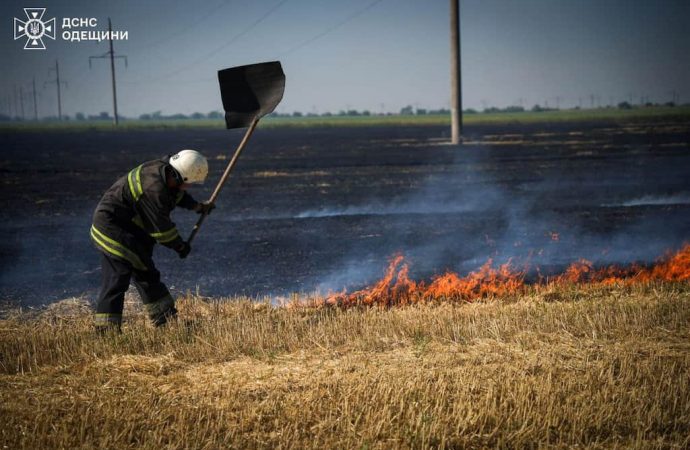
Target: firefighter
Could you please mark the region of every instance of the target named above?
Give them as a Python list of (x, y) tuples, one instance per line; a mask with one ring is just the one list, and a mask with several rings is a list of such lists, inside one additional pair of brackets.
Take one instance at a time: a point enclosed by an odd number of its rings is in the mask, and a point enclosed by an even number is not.
[(95, 210), (91, 232), (91, 239), (101, 254), (102, 272), (102, 284), (96, 308), (96, 326), (98, 331), (113, 329), (120, 331), (125, 294), (132, 279), (146, 308), (149, 317), (155, 326), (161, 326), (176, 315), (174, 300), (167, 288), (162, 282), (152, 259), (154, 244), (159, 243), (177, 252), (180, 258), (185, 258), (191, 251), (190, 245), (182, 239), (169, 214), (177, 206), (206, 215), (215, 207), (212, 203), (195, 201), (186, 190), (191, 184), (202, 184), (208, 175), (208, 162), (202, 154), (194, 150), (183, 150), (175, 155), (143, 163), (118, 180), (106, 191)]

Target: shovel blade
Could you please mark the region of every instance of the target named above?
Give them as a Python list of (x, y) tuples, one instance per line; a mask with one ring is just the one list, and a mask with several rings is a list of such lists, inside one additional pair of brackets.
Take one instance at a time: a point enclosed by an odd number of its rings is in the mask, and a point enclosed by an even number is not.
[(282, 99), (285, 86), (285, 76), (279, 61), (274, 61), (235, 67), (218, 71), (218, 76), (227, 129), (248, 127), (252, 121), (272, 112)]

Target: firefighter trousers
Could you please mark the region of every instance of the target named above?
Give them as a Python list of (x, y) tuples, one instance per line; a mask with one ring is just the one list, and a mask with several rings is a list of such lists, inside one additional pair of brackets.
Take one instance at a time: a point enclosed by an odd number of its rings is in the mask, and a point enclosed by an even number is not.
[(132, 280), (139, 293), (146, 308), (150, 320), (157, 326), (163, 325), (171, 318), (175, 317), (177, 312), (174, 306), (174, 301), (167, 288), (160, 280), (160, 272), (151, 265), (145, 271), (137, 270), (129, 263), (101, 253), (102, 279), (101, 288), (96, 308), (96, 327), (111, 327), (119, 329), (121, 325), (125, 294)]

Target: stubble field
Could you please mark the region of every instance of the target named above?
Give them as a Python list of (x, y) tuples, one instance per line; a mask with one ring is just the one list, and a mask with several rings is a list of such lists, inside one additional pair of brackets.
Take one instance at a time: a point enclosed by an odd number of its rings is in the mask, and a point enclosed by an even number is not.
[(690, 292), (687, 283), (654, 283), (641, 286), (541, 287), (518, 297), (490, 299), (473, 304), (440, 303), (398, 308), (286, 309), (239, 299), (220, 301), (186, 298), (179, 303), (185, 321), (160, 331), (149, 327), (137, 301), (128, 302), (126, 309), (131, 318), (122, 334), (97, 338), (92, 331), (89, 305), (67, 300), (42, 311), (7, 312), (0, 324), (0, 442), (8, 448), (462, 448), (493, 447), (516, 448), (688, 448), (690, 441)]
[[(217, 180), (240, 134), (221, 130), (166, 130), (10, 132), (0, 135), (3, 174), (0, 257), (0, 445), (9, 448), (573, 448), (687, 448), (690, 444), (690, 301), (687, 250), (678, 257), (684, 275), (661, 281), (568, 284), (549, 282), (573, 262), (586, 257), (594, 266), (652, 264), (659, 255), (680, 249), (690, 236), (690, 129), (687, 118), (651, 117), (609, 121), (477, 125), (468, 129), (463, 148), (446, 145), (446, 126), (260, 129), (185, 261), (161, 250), (155, 257), (178, 302), (181, 321), (161, 331), (149, 327), (136, 294), (128, 293), (123, 334), (100, 337), (93, 333), (91, 304), (99, 280), (97, 258), (87, 239), (91, 211), (108, 185), (142, 161), (187, 147), (200, 149), (211, 158), (211, 181)], [(406, 257), (411, 280), (428, 280), (451, 269), (462, 276), (491, 260), (497, 265), (511, 260), (525, 286), (510, 295), (485, 296), (470, 304), (461, 298), (429, 298), (423, 304), (391, 307), (278, 307), (279, 302), (300, 299), (313, 290), (359, 289), (379, 279), (393, 254)], [(195, 217), (175, 214), (181, 229), (188, 230)], [(213, 186), (194, 192), (203, 199)]]

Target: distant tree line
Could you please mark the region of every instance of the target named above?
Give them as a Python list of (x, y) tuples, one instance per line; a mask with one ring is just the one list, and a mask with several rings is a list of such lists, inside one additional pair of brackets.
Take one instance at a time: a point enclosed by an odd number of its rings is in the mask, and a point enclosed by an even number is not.
[[(169, 120), (192, 119), (222, 119), (224, 115), (218, 111), (212, 111), (208, 113), (202, 113), (198, 112), (188, 115), (179, 113), (168, 115), (163, 115), (161, 111), (157, 111), (152, 113), (141, 114), (138, 118), (140, 120)], [(73, 117), (63, 114), (62, 121), (68, 121), (72, 120), (79, 121), (112, 121), (113, 117), (109, 113), (104, 111), (94, 115), (87, 115), (81, 112), (77, 112)], [(22, 121), (21, 117), (10, 117), (5, 114), (0, 114), (0, 121)], [(58, 121), (58, 116), (50, 116), (39, 119), (42, 121)], [(137, 120), (134, 118), (126, 117), (122, 115), (118, 115), (120, 120)], [(32, 119), (26, 118), (27, 122)]]
[(163, 115), (161, 111), (156, 111), (152, 113), (141, 114), (139, 117), (139, 120), (177, 120), (192, 119), (196, 120), (203, 119), (220, 119), (224, 117), (223, 113), (219, 111), (212, 111), (207, 113), (195, 112), (189, 115), (179, 113), (170, 115)]
[[(404, 116), (445, 115), (450, 114), (450, 110), (444, 108), (434, 109), (415, 108), (410, 104), (400, 109), (398, 113), (388, 112), (375, 113), (368, 110), (358, 110), (354, 109), (342, 110), (335, 113), (331, 112), (318, 113), (312, 112), (305, 113), (298, 111), (287, 113), (272, 112), (270, 117), (330, 117), (347, 116), (351, 117), (360, 116), (389, 116), (400, 115)], [(188, 115), (180, 113), (165, 115), (160, 111), (138, 115), (138, 120), (149, 121), (184, 120), (198, 120), (205, 119), (220, 120), (224, 117), (224, 113), (220, 111), (211, 111), (207, 113), (195, 112)], [(513, 105), (502, 108), (490, 106), (485, 108), (481, 111), (471, 108), (463, 110), (464, 115), (491, 113), (519, 113), (527, 111), (523, 106), (517, 106)], [(101, 112), (95, 115), (87, 115), (78, 111), (72, 119), (69, 115), (62, 115), (62, 121), (74, 120), (79, 121), (113, 121), (112, 116), (107, 112)], [(676, 102), (656, 103), (649, 102), (638, 105), (633, 105), (626, 100), (617, 104), (616, 108), (626, 110), (638, 108), (653, 107), (676, 107)], [(534, 112), (556, 111), (560, 109), (537, 104), (528, 110)], [(9, 115), (0, 113), (0, 122), (30, 120), (30, 118), (23, 119), (17, 116), (10, 117)], [(59, 121), (56, 115), (39, 119), (43, 121)], [(137, 120), (119, 115), (120, 120)], [(614, 108), (611, 106), (597, 108), (603, 109)], [(573, 110), (582, 109), (576, 105)], [(690, 106), (687, 102), (684, 106)]]

